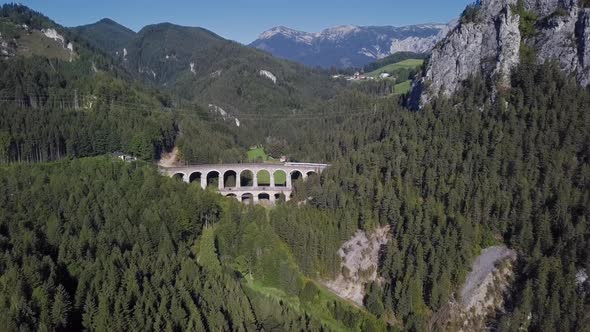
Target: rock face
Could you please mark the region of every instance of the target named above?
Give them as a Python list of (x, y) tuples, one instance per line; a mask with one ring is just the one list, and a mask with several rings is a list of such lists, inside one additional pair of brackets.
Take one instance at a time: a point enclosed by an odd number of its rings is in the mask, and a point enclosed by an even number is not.
[(433, 315), (431, 326), (443, 327), (441, 330), (476, 331), (488, 331), (487, 320), (497, 312), (504, 310), (505, 296), (513, 277), (513, 267), (517, 257), (517, 252), (504, 246), (495, 246), (484, 249), (472, 264), (471, 270), (462, 288), (457, 300), (450, 302)]
[(389, 226), (385, 226), (377, 229), (371, 234), (367, 234), (363, 231), (358, 231), (355, 236), (345, 243), (338, 252), (339, 255), (342, 259), (342, 272), (336, 279), (324, 282), (327, 287), (342, 298), (349, 299), (362, 307), (365, 294), (365, 285), (370, 282), (378, 280), (377, 272), (379, 261), (379, 252), (382, 246), (388, 242)]
[(8, 58), (13, 57), (16, 55), (17, 49), (17, 45), (15, 41), (13, 39), (3, 38), (1, 31), (0, 34), (0, 58)]
[(517, 0), (488, 0), (482, 2), (478, 10), (477, 17), (469, 22), (462, 22), (451, 32), (433, 49), (431, 59), (427, 68), (425, 76), (414, 84), (415, 103), (423, 105), (440, 93), (447, 96), (455, 92), (463, 81), (476, 74), (485, 74), (506, 83), (512, 69), (518, 64), (521, 38), (519, 27), (520, 18), (511, 9)]
[(422, 106), (440, 94), (448, 97), (458, 89), (463, 81), (474, 75), (480, 75), (495, 82), (495, 86), (507, 85), (513, 69), (519, 64), (521, 43), (535, 50), (538, 62), (556, 61), (564, 71), (575, 74), (581, 85), (590, 85), (590, 9), (580, 7), (577, 0), (522, 0), (523, 9), (537, 17), (534, 27), (534, 35), (523, 36), (519, 28), (521, 17), (515, 10), (518, 0), (483, 0), (475, 7), (476, 14), (469, 18), (464, 17), (457, 27), (433, 49), (431, 59), (423, 77), (415, 82), (412, 93), (412, 102), (414, 106)]
[(250, 46), (270, 52), (275, 56), (299, 62), (314, 67), (318, 66), (326, 68), (333, 67), (359, 67), (397, 52), (405, 51), (419, 53), (427, 53), (458, 23), (454, 21), (447, 24), (427, 24), (401, 27), (383, 26), (358, 26), (348, 25), (329, 28), (320, 32), (312, 33), (294, 30), (286, 27), (276, 27), (262, 33)]
[[(495, 246), (483, 250), (472, 265), (472, 269), (461, 291), (461, 302), (465, 311), (474, 311), (476, 315), (480, 316), (485, 314), (487, 308), (496, 306), (495, 305), (493, 296), (487, 296), (494, 287), (500, 289), (500, 294), (507, 288), (506, 276), (512, 273), (509, 267), (516, 259), (516, 252), (504, 246)], [(502, 262), (507, 262), (506, 266), (501, 266)]]

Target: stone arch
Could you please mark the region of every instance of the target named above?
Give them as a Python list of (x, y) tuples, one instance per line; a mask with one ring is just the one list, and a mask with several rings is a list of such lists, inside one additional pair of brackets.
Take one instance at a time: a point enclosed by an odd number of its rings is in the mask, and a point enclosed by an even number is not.
[(318, 174), (317, 172), (313, 171), (308, 171), (307, 174), (308, 177), (315, 176), (319, 175)]
[(254, 174), (251, 170), (247, 170), (247, 169), (240, 172), (240, 186), (243, 187), (253, 187), (254, 185)]
[(290, 175), (291, 181), (294, 182), (298, 180), (302, 180), (303, 178), (303, 173), (301, 171), (295, 170), (290, 173)]
[(274, 183), (276, 187), (286, 187), (287, 185), (287, 176), (285, 171), (281, 170), (276, 170), (273, 174), (274, 179)]
[(200, 172), (194, 172), (190, 174), (189, 178), (189, 182), (191, 183), (196, 182), (200, 184), (201, 179), (202, 177), (202, 173)]
[(181, 173), (175, 173), (173, 176), (174, 179), (178, 180), (183, 181), (184, 179), (185, 174)]
[(266, 201), (270, 202), (270, 195), (267, 193), (259, 193), (258, 196), (258, 200), (262, 202)]
[(219, 186), (220, 176), (220, 172), (216, 170), (212, 170), (207, 173), (207, 176), (206, 181), (207, 179), (206, 186), (209, 187), (218, 188)]
[(264, 169), (259, 171), (258, 171), (256, 175), (257, 181), (258, 186), (265, 187), (270, 187), (271, 185), (271, 176), (269, 171)]
[(237, 199), (237, 195), (232, 193), (228, 194), (225, 196), (228, 197), (232, 198)]
[(254, 203), (254, 195), (251, 193), (244, 193), (241, 197), (241, 202), (245, 204), (250, 204)]
[(233, 170), (226, 170), (228, 171), (224, 172), (223, 179), (224, 188), (236, 188), (237, 186), (237, 172)]

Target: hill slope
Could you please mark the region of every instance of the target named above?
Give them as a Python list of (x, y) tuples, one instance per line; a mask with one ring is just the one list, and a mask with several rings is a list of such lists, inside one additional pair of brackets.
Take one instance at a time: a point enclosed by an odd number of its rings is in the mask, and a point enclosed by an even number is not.
[[(191, 147), (190, 152), (182, 151), (189, 161), (209, 162), (222, 160), (237, 161), (245, 152), (246, 143), (242, 151), (227, 124), (220, 118), (212, 115), (204, 108), (192, 107), (188, 110), (171, 110), (171, 98), (166, 92), (157, 91), (135, 80), (117, 61), (93, 46), (79, 34), (63, 27), (39, 13), (21, 5), (5, 5), (0, 8), (0, 32), (3, 39), (3, 55), (0, 59), (0, 162), (26, 161), (37, 162), (73, 157), (91, 156), (121, 150), (147, 160), (158, 158), (160, 153), (176, 144)], [(181, 128), (185, 129), (191, 135), (180, 135)]]
[[(180, 26), (168, 23), (145, 26), (127, 45), (124, 52), (119, 54), (118, 62), (137, 78), (156, 87), (165, 89), (182, 99), (199, 103), (206, 107), (210, 105), (219, 107), (231, 115), (236, 116), (242, 113), (259, 113), (285, 111), (301, 108), (320, 99), (328, 98), (334, 94), (336, 84), (330, 80), (327, 74), (309, 69), (297, 64), (277, 59), (267, 53), (247, 47), (235, 42), (227, 40), (203, 28)], [(104, 30), (99, 31), (86, 29), (80, 32), (87, 39), (108, 39), (110, 31)]]
[(95, 23), (71, 28), (74, 32), (87, 37), (88, 41), (94, 46), (105, 51), (111, 55), (116, 55), (117, 52), (123, 53), (123, 50), (134, 37), (135, 37), (136, 33), (130, 29), (112, 20), (105, 18)]

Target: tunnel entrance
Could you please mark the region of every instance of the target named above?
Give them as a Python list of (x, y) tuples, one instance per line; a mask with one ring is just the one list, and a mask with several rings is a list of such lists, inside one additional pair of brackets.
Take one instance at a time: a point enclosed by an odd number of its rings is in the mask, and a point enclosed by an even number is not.
[(217, 188), (219, 187), (220, 173), (217, 171), (212, 171), (207, 174), (207, 188), (211, 187), (212, 188)]
[(237, 187), (237, 174), (235, 171), (231, 170), (224, 172), (223, 184), (224, 182), (224, 188), (233, 188)]

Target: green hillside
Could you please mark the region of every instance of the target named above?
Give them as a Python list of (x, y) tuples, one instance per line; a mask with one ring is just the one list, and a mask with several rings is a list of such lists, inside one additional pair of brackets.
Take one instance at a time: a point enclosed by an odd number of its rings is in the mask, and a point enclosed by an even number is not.
[[(236, 330), (274, 330), (278, 324), (282, 330), (385, 331), (385, 323), (370, 313), (338, 298), (305, 276), (291, 248), (280, 235), (284, 232), (284, 225), (274, 224), (293, 207), (284, 207), (271, 216), (263, 207), (251, 207), (160, 175), (154, 167), (143, 163), (130, 164), (103, 157), (71, 160), (47, 164), (0, 166), (1, 189), (12, 194), (2, 198), (0, 213), (1, 240), (0, 245), (0, 280), (5, 287), (0, 288), (0, 309), (5, 330), (55, 329), (117, 331), (133, 326), (139, 330), (161, 330), (166, 326), (176, 326), (179, 330), (210, 331)], [(24, 213), (19, 213), (29, 202), (25, 197), (33, 198), (37, 202)], [(30, 247), (30, 240), (44, 245)], [(169, 309), (161, 303), (172, 303)], [(60, 213), (53, 212), (58, 205)]]
[(371, 72), (387, 65), (397, 63), (405, 60), (412, 59), (426, 59), (428, 56), (428, 54), (421, 53), (407, 52), (397, 52), (376, 61), (368, 64), (363, 67), (364, 73)]
[[(181, 26), (167, 23), (146, 26), (128, 43), (126, 56), (119, 54), (115, 62), (137, 80), (172, 97), (171, 106), (192, 109), (195, 105), (199, 109), (219, 108), (233, 118), (222, 125), (223, 132), (228, 134), (241, 148), (261, 144), (269, 137), (277, 137), (282, 141), (293, 141), (298, 136), (289, 122), (289, 117), (312, 117), (328, 102), (348, 87), (344, 82), (334, 82), (326, 72), (310, 69), (295, 63), (275, 58), (269, 54), (222, 38), (214, 33), (202, 28)], [(193, 152), (193, 147), (183, 143), (181, 149), (183, 159), (191, 161), (219, 161), (207, 156), (221, 157), (225, 160), (235, 160), (235, 156), (243, 151), (233, 150), (229, 157), (212, 152), (205, 154)], [(182, 134), (196, 140), (197, 132), (185, 130)], [(217, 119), (226, 117), (210, 112), (205, 117)], [(82, 35), (89, 40), (96, 37), (90, 33)], [(242, 126), (237, 127), (233, 119), (238, 119)], [(224, 148), (231, 150), (230, 145), (224, 143)]]
[(106, 18), (92, 24), (71, 28), (72, 31), (85, 37), (91, 45), (106, 52), (108, 54), (113, 55), (117, 52), (123, 55), (123, 47), (124, 49), (137, 34), (133, 31), (123, 26), (112, 20)]
[[(126, 48), (128, 52), (124, 61), (121, 54), (118, 60), (135, 77), (155, 87), (166, 90), (181, 99), (203, 105), (214, 104), (235, 115), (242, 113), (257, 114), (284, 112), (303, 108), (334, 95), (339, 86), (330, 81), (329, 74), (310, 69), (298, 64), (274, 58), (269, 54), (222, 38), (214, 33), (202, 28), (181, 26), (168, 23), (145, 26), (128, 44)], [(76, 28), (86, 39), (107, 39), (102, 35), (109, 32), (105, 30), (91, 30), (87, 28)], [(262, 72), (272, 74), (272, 79)]]
[[(92, 156), (122, 150), (146, 160), (157, 159), (162, 152), (176, 145), (180, 146), (184, 157), (192, 162), (237, 161), (241, 159), (248, 145), (240, 146), (227, 123), (213, 116), (204, 108), (196, 107), (171, 111), (171, 96), (165, 92), (157, 91), (137, 81), (110, 57), (91, 45), (79, 35), (64, 28), (42, 15), (20, 5), (5, 5), (0, 8), (0, 33), (14, 44), (18, 51), (0, 60), (0, 161), (40, 162), (70, 157)], [(45, 36), (40, 29), (52, 29), (73, 44), (75, 56), (71, 57), (69, 51), (64, 49), (63, 44)], [(185, 135), (179, 135), (181, 127), (185, 129)]]
[(412, 85), (412, 81), (410, 80), (406, 80), (405, 82), (399, 83), (394, 86), (394, 94), (397, 95), (401, 95), (406, 93), (410, 91)]
[(367, 76), (378, 77), (382, 73), (391, 73), (394, 75), (402, 69), (414, 69), (421, 66), (424, 63), (424, 59), (409, 59), (399, 62), (395, 63), (384, 66), (366, 74)]
[[(508, 86), (495, 90), (495, 81), (483, 75), (469, 77), (454, 95), (436, 97), (418, 112), (407, 107), (405, 98), (389, 97), (394, 83), (398, 94), (406, 90), (418, 68), (407, 58), (391, 69), (396, 76), (387, 80), (368, 80), (342, 87), (339, 82), (326, 81), (324, 72), (308, 69), (223, 39), (204, 29), (164, 24), (148, 26), (129, 41), (129, 54), (116, 57), (90, 41), (92, 35), (73, 32), (22, 5), (1, 6), (2, 34), (8, 41), (0, 46), (18, 50), (0, 60), (0, 331), (448, 331), (463, 330), (534, 331), (590, 331), (590, 90), (580, 85), (555, 62), (524, 61), (512, 69)], [(181, 163), (229, 163), (257, 157), (288, 155), (290, 160), (330, 163), (321, 174), (294, 183), (292, 199), (267, 207), (244, 204), (209, 189), (165, 176), (155, 163), (161, 153), (177, 146)], [(498, 245), (506, 246), (518, 255), (514, 263), (495, 266), (508, 272), (505, 292), (493, 286), (481, 300), (503, 304), (480, 318), (461, 311), (463, 286), (481, 250)], [(21, 31), (53, 29), (74, 45), (75, 58), (58, 57), (50, 45), (28, 41)], [(323, 282), (358, 275), (368, 282), (351, 279), (361, 292), (356, 305), (321, 286)], [(385, 230), (386, 245), (364, 247), (363, 231), (369, 240), (377, 229)], [(348, 254), (372, 252), (375, 248), (376, 261), (366, 264)], [(111, 156), (117, 150), (138, 156), (140, 161), (124, 162)], [(365, 269), (356, 271), (342, 265), (342, 252)], [(341, 246), (354, 236), (358, 251)], [(496, 272), (486, 276), (496, 284)], [(467, 329), (466, 322), (482, 328)]]

